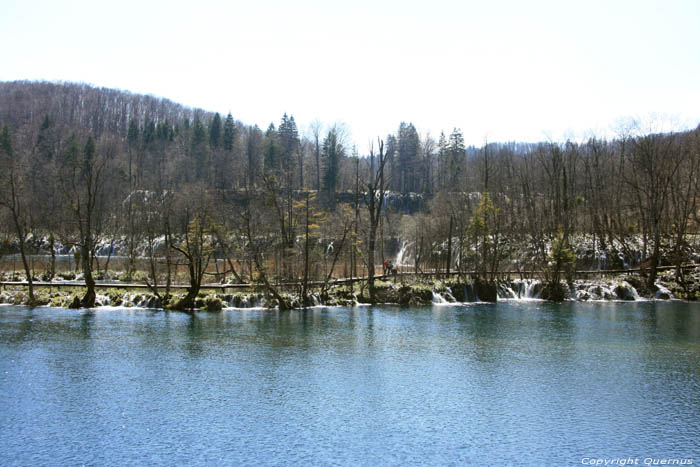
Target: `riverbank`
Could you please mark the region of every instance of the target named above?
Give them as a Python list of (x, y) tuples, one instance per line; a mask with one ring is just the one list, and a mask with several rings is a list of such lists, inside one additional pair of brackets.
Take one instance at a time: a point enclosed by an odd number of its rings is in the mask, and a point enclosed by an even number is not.
[[(659, 280), (651, 291), (644, 286), (644, 278), (638, 275), (621, 275), (607, 279), (577, 280), (569, 284), (561, 282), (559, 296), (554, 296), (547, 284), (537, 279), (523, 279), (503, 280), (493, 284), (478, 281), (440, 280), (420, 280), (399, 278), (389, 281), (375, 281), (375, 303), (405, 306), (421, 306), (435, 304), (494, 302), (505, 300), (592, 301), (626, 301), (682, 299), (693, 301), (700, 299), (700, 272), (694, 271), (686, 275), (686, 282), (681, 284), (676, 281), (672, 270), (660, 274)], [(111, 283), (102, 288), (98, 287), (96, 306), (113, 306), (170, 309), (184, 296), (184, 290), (179, 290), (169, 295), (157, 295), (145, 289), (122, 284), (117, 288)], [(274, 308), (278, 306), (277, 301), (260, 286), (246, 291), (227, 293), (225, 285), (217, 285), (217, 290), (202, 291), (195, 301), (195, 309), (214, 312), (227, 308)], [(366, 283), (359, 282), (352, 284), (334, 285), (322, 292), (310, 291), (305, 304), (298, 292), (285, 292), (281, 295), (296, 309), (306, 306), (351, 306), (369, 304), (370, 300)], [(46, 306), (70, 308), (78, 308), (83, 289), (79, 284), (57, 283), (36, 288), (34, 306)], [(26, 286), (5, 286), (0, 293), (0, 304), (29, 305)]]

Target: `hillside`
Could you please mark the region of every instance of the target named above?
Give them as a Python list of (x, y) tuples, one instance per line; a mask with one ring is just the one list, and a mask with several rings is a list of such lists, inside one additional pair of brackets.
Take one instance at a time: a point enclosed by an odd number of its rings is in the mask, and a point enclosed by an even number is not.
[[(480, 148), (466, 147), (459, 128), (437, 139), (419, 135), (412, 123), (400, 122), (396, 133), (384, 136), (367, 155), (349, 149), (342, 127), (316, 125), (308, 135), (300, 135), (294, 117), (286, 114), (264, 131), (227, 116), (189, 108), (167, 100), (81, 84), (18, 81), (0, 84), (1, 161), (3, 170), (2, 209), (4, 237), (24, 255), (37, 249), (36, 239), (80, 251), (84, 271), (100, 266), (95, 254), (106, 245), (117, 245), (127, 260), (126, 276), (135, 274), (137, 256), (151, 258), (148, 274), (154, 282), (168, 276), (173, 261), (190, 265), (194, 281), (200, 281), (212, 257), (223, 259), (236, 280), (323, 279), (330, 275), (355, 275), (399, 254), (417, 270), (455, 270), (484, 281), (494, 281), (501, 271), (537, 270), (557, 281), (574, 268), (637, 266), (648, 268), (647, 288), (653, 288), (657, 265), (683, 263), (694, 259), (689, 234), (696, 233), (700, 172), (700, 131), (646, 132), (634, 123), (612, 141), (593, 138), (581, 144), (569, 141), (533, 144), (491, 143)], [(167, 261), (153, 259), (165, 253)]]

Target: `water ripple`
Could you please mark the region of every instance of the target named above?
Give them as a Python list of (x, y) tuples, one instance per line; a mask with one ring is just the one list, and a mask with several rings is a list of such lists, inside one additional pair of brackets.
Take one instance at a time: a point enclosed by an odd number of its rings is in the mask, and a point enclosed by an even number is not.
[(402, 309), (397, 307), (319, 308), (293, 313), (253, 310), (191, 316), (146, 310), (120, 309), (82, 311), (4, 307), (0, 315), (0, 465), (261, 465), (475, 465), (579, 465), (582, 457), (700, 458), (700, 307), (678, 303), (548, 305), (510, 302), (496, 305)]

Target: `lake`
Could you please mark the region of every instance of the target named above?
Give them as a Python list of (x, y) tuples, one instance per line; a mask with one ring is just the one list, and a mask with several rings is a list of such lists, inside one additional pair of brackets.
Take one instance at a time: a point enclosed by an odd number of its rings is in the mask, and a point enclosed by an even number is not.
[(581, 465), (601, 459), (638, 458), (639, 464), (667, 459), (700, 461), (700, 305), (677, 302), (551, 304), (513, 301), (468, 306), (315, 308), (304, 311), (233, 310), (196, 316), (152, 310), (116, 308), (77, 310), (0, 306), (0, 465), (445, 465)]

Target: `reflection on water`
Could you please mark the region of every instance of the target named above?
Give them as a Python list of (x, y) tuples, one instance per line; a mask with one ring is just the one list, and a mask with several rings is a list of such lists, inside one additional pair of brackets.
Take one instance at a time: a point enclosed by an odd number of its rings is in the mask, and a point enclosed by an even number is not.
[(542, 302), (407, 309), (393, 308), (316, 308), (298, 312), (248, 310), (191, 316), (150, 310), (128, 309), (69, 310), (44, 308), (1, 307), (0, 317), (0, 465), (87, 464), (443, 464), (447, 463), (493, 465), (508, 463), (543, 465), (580, 464), (581, 457), (675, 457), (700, 459), (700, 307), (682, 303), (611, 303), (550, 305)]

